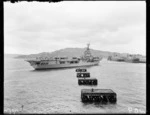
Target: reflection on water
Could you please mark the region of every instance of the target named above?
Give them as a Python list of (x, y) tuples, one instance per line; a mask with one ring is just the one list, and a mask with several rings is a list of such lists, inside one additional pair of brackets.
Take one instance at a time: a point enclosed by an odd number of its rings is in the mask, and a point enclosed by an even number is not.
[[(11, 111), (15, 111), (25, 113), (130, 113), (128, 112), (134, 113), (135, 108), (142, 111), (146, 111), (146, 64), (138, 64), (119, 62), (111, 62), (106, 60), (102, 60), (99, 66), (86, 67), (88, 72), (90, 72), (91, 76), (98, 79), (98, 85), (90, 87), (91, 86), (78, 86), (78, 80), (76, 76), (75, 68), (54, 69), (50, 70), (35, 70), (26, 62), (22, 60), (12, 58), (5, 60), (4, 65), (4, 70), (5, 68), (4, 75), (4, 110), (8, 112)], [(118, 103), (114, 104), (84, 103), (81, 102), (81, 89), (86, 89), (89, 88), (112, 89), (117, 95), (117, 102)]]

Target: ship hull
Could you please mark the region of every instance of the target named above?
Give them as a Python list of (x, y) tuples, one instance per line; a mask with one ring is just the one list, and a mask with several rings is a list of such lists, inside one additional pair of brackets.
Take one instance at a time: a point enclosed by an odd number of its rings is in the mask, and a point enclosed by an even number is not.
[(57, 64), (43, 65), (36, 65), (32, 66), (35, 70), (39, 70), (48, 69), (54, 69), (67, 68), (81, 67), (92, 66), (94, 66), (99, 64), (99, 62), (85, 62), (87, 63), (82, 62), (84, 63), (72, 64)]
[(143, 61), (138, 61), (128, 60), (124, 62), (133, 63), (147, 63)]

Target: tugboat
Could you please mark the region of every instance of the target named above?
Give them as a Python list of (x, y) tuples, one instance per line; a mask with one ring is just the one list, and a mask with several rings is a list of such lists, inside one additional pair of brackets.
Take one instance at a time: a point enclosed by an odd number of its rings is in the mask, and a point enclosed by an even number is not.
[(32, 67), (36, 70), (46, 69), (50, 69), (65, 68), (78, 67), (93, 66), (98, 65), (100, 60), (103, 59), (98, 57), (93, 57), (90, 51), (90, 47), (89, 49), (90, 44), (87, 44), (87, 47), (85, 53), (84, 51), (84, 55), (79, 58), (75, 57), (73, 57), (70, 59), (67, 58), (69, 57), (56, 57), (49, 59), (50, 58), (40, 59), (37, 58), (33, 60), (24, 60), (28, 62), (29, 62)]

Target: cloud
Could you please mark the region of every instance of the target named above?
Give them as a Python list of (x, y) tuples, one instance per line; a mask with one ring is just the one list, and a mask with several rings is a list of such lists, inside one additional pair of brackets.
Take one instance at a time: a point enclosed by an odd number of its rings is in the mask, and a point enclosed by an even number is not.
[[(116, 51), (116, 47), (118, 47), (117, 51), (121, 52), (125, 52), (125, 50), (130, 53), (133, 48), (129, 47), (132, 42), (132, 47), (136, 47), (134, 52), (139, 52), (144, 54), (143, 51), (145, 52), (145, 42), (140, 42), (146, 40), (145, 36), (146, 10), (146, 5), (144, 1), (119, 1), (121, 2), (113, 1), (98, 1), (94, 2), (92, 1), (84, 2), (86, 1), (78, 2), (74, 2), (64, 1), (66, 2), (54, 3), (42, 3), (34, 2), (30, 3), (24, 2), (14, 4), (8, 3), (4, 3), (4, 32), (5, 52), (22, 53), (36, 53), (44, 51), (52, 51), (63, 48), (68, 47), (81, 47), (85, 46), (87, 42), (91, 42), (93, 44), (93, 48), (96, 48), (100, 50)], [(140, 44), (140, 48), (136, 45)], [(123, 44), (124, 48), (121, 49)]]

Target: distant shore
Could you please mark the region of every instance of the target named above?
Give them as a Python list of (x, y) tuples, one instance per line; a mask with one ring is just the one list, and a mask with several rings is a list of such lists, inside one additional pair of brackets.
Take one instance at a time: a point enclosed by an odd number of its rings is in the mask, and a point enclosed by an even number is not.
[(136, 63), (146, 63), (146, 57), (139, 55), (127, 55), (123, 57), (121, 56), (116, 55), (114, 56), (109, 56), (107, 59), (110, 61), (114, 61), (123, 62)]
[[(16, 58), (28, 58), (43, 57), (81, 57), (86, 49), (84, 48), (67, 48), (63, 49), (57, 50), (53, 52), (43, 52), (35, 54), (24, 55), (20, 54), (22, 55), (17, 54), (15, 57)], [(147, 57), (140, 54), (136, 54), (122, 53), (113, 52), (105, 51), (90, 49), (91, 52), (93, 56), (105, 58), (109, 58), (110, 56), (112, 57), (116, 57), (116, 55), (119, 57), (121, 57), (134, 56), (142, 58), (145, 57), (143, 58)]]
[[(67, 48), (63, 49), (57, 50), (53, 52), (43, 52), (36, 54), (25, 55), (19, 54), (21, 55), (17, 54), (5, 54), (6, 57), (12, 57), (18, 59), (22, 59), (39, 58), (44, 58), (61, 57), (76, 57), (80, 58), (83, 54), (83, 53), (85, 50), (85, 48)], [(98, 50), (90, 49), (93, 56), (95, 56), (101, 58), (105, 58), (109, 60), (110, 61), (126, 62), (133, 63), (146, 63), (146, 56), (144, 56), (140, 54), (136, 54), (122, 53), (112, 52), (106, 51), (102, 51)]]

